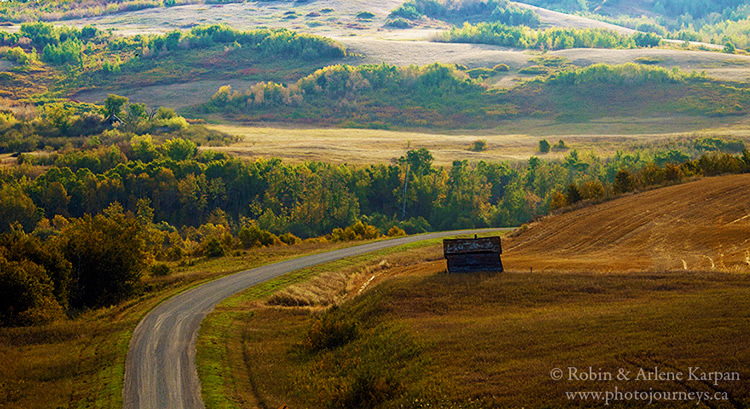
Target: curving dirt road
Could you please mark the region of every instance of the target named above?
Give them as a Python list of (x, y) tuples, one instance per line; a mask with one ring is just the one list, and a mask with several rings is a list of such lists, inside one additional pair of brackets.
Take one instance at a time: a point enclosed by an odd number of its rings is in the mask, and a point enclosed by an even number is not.
[(507, 231), (512, 229), (467, 230), (432, 233), (382, 241), (311, 255), (268, 265), (237, 273), (205, 284), (178, 295), (157, 306), (138, 325), (131, 340), (126, 364), (125, 383), (123, 393), (124, 408), (157, 409), (181, 409), (203, 408), (195, 361), (197, 333), (203, 318), (222, 300), (244, 289), (287, 273), (314, 265), (414, 242), (443, 237), (492, 231)]

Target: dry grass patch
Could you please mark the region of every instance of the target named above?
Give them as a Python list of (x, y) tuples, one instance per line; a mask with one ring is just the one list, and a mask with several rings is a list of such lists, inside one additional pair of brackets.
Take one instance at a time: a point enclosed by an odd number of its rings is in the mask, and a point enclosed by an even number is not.
[[(289, 162), (320, 161), (353, 164), (391, 163), (410, 149), (427, 148), (432, 152), (435, 165), (450, 166), (454, 160), (484, 161), (524, 160), (538, 154), (538, 144), (541, 137), (553, 140), (564, 139), (571, 147), (580, 151), (592, 151), (603, 158), (615, 154), (618, 150), (628, 151), (637, 145), (655, 146), (679, 139), (692, 139), (704, 136), (724, 135), (750, 142), (750, 134), (746, 122), (731, 124), (717, 123), (715, 118), (673, 118), (656, 121), (633, 118), (608, 118), (581, 124), (557, 124), (544, 120), (522, 120), (510, 122), (504, 128), (472, 131), (405, 131), (358, 129), (286, 127), (278, 124), (274, 126), (209, 125), (209, 128), (240, 137), (240, 141), (229, 146), (209, 148), (251, 159), (277, 157)], [(475, 152), (465, 149), (479, 138), (486, 141), (487, 150)], [(554, 152), (544, 155), (545, 159), (560, 159), (569, 152)], [(677, 132), (678, 127), (686, 127), (691, 132)]]

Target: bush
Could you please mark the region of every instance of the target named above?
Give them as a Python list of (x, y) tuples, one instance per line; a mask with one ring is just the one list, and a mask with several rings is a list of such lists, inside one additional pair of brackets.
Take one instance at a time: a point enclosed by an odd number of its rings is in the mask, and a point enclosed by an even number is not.
[(192, 141), (180, 138), (175, 138), (167, 141), (163, 144), (162, 148), (167, 156), (171, 159), (177, 161), (187, 160), (194, 157), (197, 152), (197, 145)]
[(494, 70), (483, 67), (479, 67), (467, 71), (467, 74), (473, 79), (477, 79), (490, 77), (495, 71), (492, 71)]
[(364, 20), (369, 20), (376, 16), (372, 13), (371, 12), (363, 11), (356, 14), (357, 19)]
[(635, 178), (632, 173), (624, 169), (620, 169), (615, 176), (614, 182), (612, 187), (614, 192), (618, 194), (626, 193), (635, 190), (636, 186)]
[(476, 152), (479, 152), (487, 150), (487, 144), (485, 140), (475, 140), (469, 148), (469, 150)]
[(567, 206), (568, 204), (567, 200), (566, 195), (560, 192), (556, 192), (551, 195), (550, 202), (550, 210), (555, 210), (563, 208)]
[(358, 220), (356, 223), (343, 229), (339, 228), (334, 229), (331, 234), (332, 238), (331, 241), (342, 241), (363, 240), (374, 239), (380, 237), (380, 232), (378, 228), (374, 226)]
[(642, 33), (635, 33), (632, 37), (635, 43), (639, 47), (656, 47), (660, 45), (661, 39), (659, 35), (652, 33)]
[(171, 273), (171, 269), (170, 268), (167, 264), (162, 263), (158, 263), (153, 265), (152, 265), (150, 269), (152, 276), (159, 277), (167, 276)]
[(582, 198), (582, 197), (578, 187), (574, 184), (569, 184), (566, 190), (566, 200), (567, 204), (571, 205), (576, 203), (583, 199)]
[(549, 69), (543, 66), (537, 66), (532, 66), (523, 68), (519, 70), (519, 73), (523, 74), (532, 75), (545, 75), (549, 73)]
[(294, 244), (301, 240), (289, 232), (282, 236), (283, 238), (279, 237), (268, 231), (262, 229), (253, 223), (252, 225), (246, 226), (241, 229), (239, 233), (239, 238), (244, 248), (261, 247), (269, 246), (283, 242), (287, 244)]
[(207, 257), (212, 258), (221, 257), (225, 255), (225, 249), (221, 242), (216, 238), (212, 237), (204, 244), (203, 249), (203, 255)]
[(283, 243), (289, 245), (298, 244), (296, 243), (302, 242), (300, 238), (291, 233), (285, 233), (281, 235), (277, 238)]
[(397, 226), (393, 225), (388, 231), (386, 236), (391, 237), (406, 236), (406, 232), (402, 229)]
[(740, 153), (745, 149), (745, 145), (743, 141), (739, 140), (726, 140), (719, 138), (706, 137), (697, 139), (694, 142), (694, 148), (699, 151), (721, 151), (735, 153)]
[(36, 264), (29, 261), (19, 262), (10, 262), (0, 255), (0, 326), (20, 326), (44, 323), (62, 315), (62, 308), (54, 299), (51, 286), (40, 279), (45, 275), (44, 269)]
[(302, 346), (304, 350), (313, 353), (325, 350), (331, 350), (343, 346), (355, 339), (358, 335), (358, 323), (350, 319), (340, 316), (336, 307), (335, 307), (316, 318), (302, 341)]
[(507, 72), (511, 69), (510, 68), (507, 64), (501, 63), (502, 64), (498, 64), (493, 67), (493, 70), (497, 72)]
[(547, 140), (543, 139), (539, 141), (539, 146), (538, 151), (541, 153), (549, 153), (551, 148), (551, 146)]
[(643, 57), (639, 57), (634, 60), (635, 62), (639, 64), (650, 65), (655, 65), (664, 62), (663, 58), (657, 57), (653, 57), (645, 56)]
[(389, 19), (385, 24), (386, 28), (387, 27), (402, 29), (406, 29), (411, 27), (411, 23), (405, 19), (403, 18), (397, 18), (395, 19)]
[(553, 150), (568, 150), (569, 148), (561, 138), (558, 142), (558, 143), (553, 146), (552, 147)]
[(26, 53), (22, 48), (18, 47), (7, 49), (6, 54), (6, 58), (19, 64), (24, 65), (30, 64), (36, 60), (37, 56), (34, 48), (32, 53)]

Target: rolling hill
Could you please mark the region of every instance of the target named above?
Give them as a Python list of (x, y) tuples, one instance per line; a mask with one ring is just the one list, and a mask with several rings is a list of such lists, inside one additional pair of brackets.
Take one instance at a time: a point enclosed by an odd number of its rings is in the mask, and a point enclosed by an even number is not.
[(535, 270), (655, 271), (672, 270), (748, 272), (750, 268), (750, 175), (735, 175), (723, 177), (708, 178), (693, 182), (645, 192), (563, 214), (551, 216), (532, 224), (504, 243), (509, 268), (522, 270), (531, 267)]
[[(585, 406), (577, 391), (651, 391), (684, 393), (684, 398), (668, 402), (675, 407), (695, 407), (697, 396), (718, 401), (716, 407), (745, 407), (750, 401), (747, 363), (750, 283), (748, 252), (750, 237), (750, 174), (705, 179), (631, 195), (540, 220), (503, 240), (505, 274), (445, 274), (441, 247), (436, 245), (345, 266), (322, 266), (320, 277), (284, 290), (265, 300), (246, 294), (229, 299), (207, 317), (198, 344), (222, 345), (220, 355), (215, 347), (199, 359), (199, 369), (220, 366), (232, 375), (203, 389), (204, 398), (225, 407), (324, 407), (335, 408), (448, 407), (455, 408)], [(695, 366), (739, 373), (741, 381), (712, 383), (693, 379), (654, 382), (641, 379), (590, 382), (569, 377), (569, 368), (615, 373), (619, 370), (684, 372)], [(620, 400), (616, 407), (643, 407), (643, 400)], [(555, 368), (564, 369), (562, 380), (553, 379)], [(331, 299), (348, 300), (326, 310)]]

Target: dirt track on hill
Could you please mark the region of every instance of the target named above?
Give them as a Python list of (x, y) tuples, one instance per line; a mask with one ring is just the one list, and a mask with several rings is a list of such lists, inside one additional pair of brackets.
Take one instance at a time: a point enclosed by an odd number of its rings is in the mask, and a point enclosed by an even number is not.
[(528, 271), (531, 267), (535, 270), (606, 271), (656, 271), (673, 270), (750, 272), (750, 174), (709, 178), (631, 195), (597, 205), (545, 218), (542, 222), (534, 223), (515, 237), (504, 240), (504, 262), (509, 270)]

